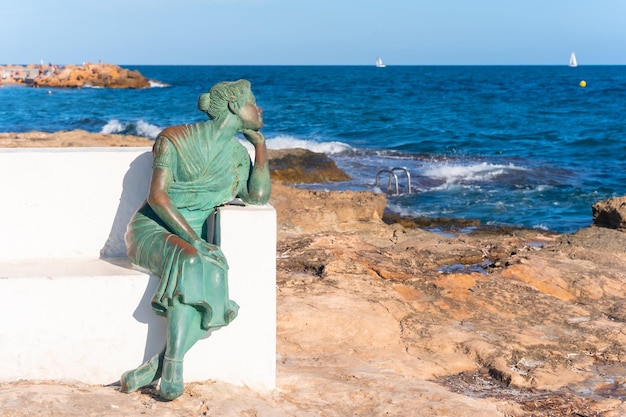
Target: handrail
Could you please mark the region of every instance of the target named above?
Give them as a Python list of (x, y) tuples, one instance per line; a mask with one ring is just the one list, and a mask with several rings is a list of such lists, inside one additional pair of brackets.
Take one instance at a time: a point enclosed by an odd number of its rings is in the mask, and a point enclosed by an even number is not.
[(388, 194), (392, 184), (391, 181), (393, 176), (395, 183), (395, 194), (398, 195), (400, 194), (399, 190), (399, 186), (398, 177), (394, 171), (400, 171), (404, 172), (407, 178), (407, 187), (409, 195), (412, 192), (411, 187), (411, 179), (409, 171), (403, 167), (395, 167), (390, 169), (382, 169), (377, 172), (375, 180), (375, 186), (378, 187), (379, 175), (386, 173), (388, 174), (388, 179), (387, 192)]
[(399, 194), (398, 178), (396, 174), (391, 170), (387, 169), (382, 169), (377, 172), (376, 177), (375, 185), (377, 188), (378, 184), (378, 179), (379, 175), (383, 173), (387, 173), (389, 174), (388, 179), (387, 192), (389, 192), (389, 188), (391, 187), (391, 181), (392, 175), (395, 180), (396, 195), (397, 194)]
[(408, 193), (410, 194), (412, 193), (411, 182), (411, 178), (410, 173), (407, 168), (401, 167), (395, 167), (391, 170), (392, 172), (398, 170), (404, 172), (407, 178), (407, 185)]

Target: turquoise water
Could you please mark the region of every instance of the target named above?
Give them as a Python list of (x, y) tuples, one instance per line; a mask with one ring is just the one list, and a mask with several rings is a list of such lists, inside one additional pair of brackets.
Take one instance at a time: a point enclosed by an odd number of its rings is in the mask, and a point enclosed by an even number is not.
[[(165, 126), (201, 120), (206, 117), (195, 108), (197, 97), (217, 81), (245, 78), (251, 80), (259, 105), (264, 109), (265, 133), (271, 148), (303, 147), (328, 154), (353, 177), (351, 181), (317, 186), (329, 189), (362, 189), (386, 191), (388, 174), (381, 174), (378, 188), (375, 184), (377, 171), (400, 166), (410, 173), (414, 193), (388, 197), (388, 208), (408, 215), (478, 219), (484, 224), (521, 226), (570, 232), (592, 224), (591, 206), (594, 202), (626, 194), (626, 66), (423, 66), (405, 66), (381, 68), (357, 66), (285, 66), (125, 66), (139, 71), (156, 82), (154, 88), (139, 90), (113, 90), (89, 88), (77, 90), (51, 90), (10, 87), (0, 88), (0, 131), (51, 131), (79, 129), (95, 132), (139, 134), (153, 138)], [(406, 192), (406, 178), (399, 172), (399, 187)], [(578, 85), (582, 79), (588, 83), (585, 89)]]

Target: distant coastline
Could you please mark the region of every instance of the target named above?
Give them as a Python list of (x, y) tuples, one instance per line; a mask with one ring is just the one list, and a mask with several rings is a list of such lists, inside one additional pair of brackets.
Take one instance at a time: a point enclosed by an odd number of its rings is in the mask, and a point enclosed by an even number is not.
[(113, 64), (94, 63), (84, 63), (80, 65), (62, 65), (40, 63), (42, 64), (15, 65), (11, 64), (0, 65), (0, 87), (7, 85), (27, 86), (36, 88), (40, 87), (53, 88), (81, 88), (85, 87), (106, 88), (128, 88), (132, 89), (149, 88), (151, 84), (150, 80), (136, 70), (129, 70)]

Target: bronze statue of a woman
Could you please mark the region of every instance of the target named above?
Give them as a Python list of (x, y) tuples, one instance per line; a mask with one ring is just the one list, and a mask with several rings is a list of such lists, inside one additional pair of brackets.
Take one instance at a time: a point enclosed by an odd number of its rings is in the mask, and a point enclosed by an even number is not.
[[(220, 248), (212, 243), (212, 236), (208, 236), (207, 220), (218, 206), (239, 197), (246, 203), (263, 205), (268, 202), (271, 190), (265, 138), (259, 131), (263, 126), (262, 111), (257, 105), (249, 82), (245, 80), (217, 84), (199, 98), (198, 107), (210, 117), (209, 121), (170, 127), (159, 134), (153, 146), (153, 170), (147, 201), (135, 214), (129, 223), (125, 237), (130, 260), (160, 277), (160, 282), (151, 302), (155, 313), (167, 318), (167, 337), (162, 351), (135, 369), (124, 373), (121, 378), (121, 391), (131, 392), (148, 385), (160, 378), (160, 396), (169, 400), (179, 397), (183, 392), (183, 360), (186, 353), (209, 329), (227, 325), (236, 317), (239, 306), (229, 298), (227, 275), (228, 264)], [(255, 161), (252, 165), (248, 152), (235, 136), (239, 131), (255, 148)]]

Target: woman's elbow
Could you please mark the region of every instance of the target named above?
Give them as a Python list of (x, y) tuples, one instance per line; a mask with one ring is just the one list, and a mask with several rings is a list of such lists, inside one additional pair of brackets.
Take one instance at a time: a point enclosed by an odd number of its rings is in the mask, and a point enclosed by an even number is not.
[(156, 207), (163, 207), (168, 205), (169, 198), (166, 194), (162, 193), (150, 193), (147, 198), (147, 202), (153, 209)]
[(269, 203), (271, 193), (270, 190), (260, 190), (256, 192), (249, 193), (245, 201), (250, 204), (257, 205), (265, 205)]

